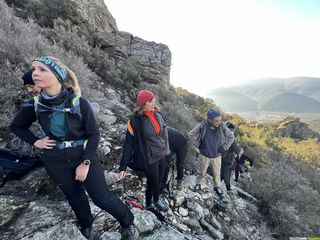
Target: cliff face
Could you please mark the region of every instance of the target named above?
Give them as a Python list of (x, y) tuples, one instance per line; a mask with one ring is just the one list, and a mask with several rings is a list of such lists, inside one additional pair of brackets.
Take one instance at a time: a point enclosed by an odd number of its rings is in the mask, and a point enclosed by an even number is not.
[(164, 86), (169, 86), (170, 80), (171, 53), (169, 49), (166, 45), (153, 42), (149, 42), (125, 32), (119, 32), (115, 20), (105, 4), (103, 0), (68, 0), (64, 1), (56, 0), (45, 0), (41, 1), (33, 0), (26, 0), (22, 1), (16, 0), (6, 0), (9, 6), (13, 6), (16, 15), (23, 19), (32, 18), (41, 26), (52, 28), (56, 19), (60, 18), (73, 24), (79, 27), (83, 32), (87, 32), (87, 38), (96, 38), (88, 40), (92, 44), (92, 48), (98, 48), (108, 55), (108, 59), (113, 59), (116, 63), (116, 68), (127, 68), (127, 66), (133, 66), (139, 74), (139, 82), (146, 82), (154, 84), (160, 84)]
[(115, 20), (109, 11), (103, 0), (68, 0), (64, 1), (58, 0), (44, 0), (40, 1), (36, 0), (5, 0), (9, 6), (12, 6), (15, 10), (16, 15), (24, 19), (28, 18), (32, 18), (36, 20), (40, 25), (47, 26), (52, 26), (55, 19), (60, 18), (65, 20), (69, 20), (76, 24), (87, 24), (92, 26), (95, 28), (100, 28), (105, 30), (109, 32), (118, 30)]
[(82, 20), (94, 26), (96, 26), (106, 30), (107, 32), (118, 31), (117, 25), (115, 20), (112, 15), (109, 11), (103, 0), (69, 0), (77, 4)]
[(129, 33), (125, 32), (108, 32), (110, 33), (102, 34), (99, 36), (96, 44), (110, 56), (115, 59), (118, 65), (127, 64), (125, 63), (134, 64), (139, 70), (141, 75), (142, 81), (154, 84), (160, 84), (164, 86), (170, 86), (170, 75), (171, 53), (169, 49), (166, 45), (153, 42), (148, 42)]

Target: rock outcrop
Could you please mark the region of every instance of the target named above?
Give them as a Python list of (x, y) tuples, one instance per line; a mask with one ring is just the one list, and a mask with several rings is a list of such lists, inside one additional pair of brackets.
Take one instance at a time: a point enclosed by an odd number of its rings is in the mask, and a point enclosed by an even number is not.
[(120, 32), (97, 33), (97, 37), (96, 44), (115, 60), (118, 66), (124, 65), (133, 65), (137, 69), (138, 69), (141, 76), (141, 81), (153, 84), (159, 84), (168, 87), (170, 83), (170, 76), (171, 54), (170, 50), (166, 45), (153, 42), (149, 42), (137, 37), (136, 37), (129, 33), (120, 31)]
[(287, 118), (280, 122), (278, 128), (275, 130), (275, 134), (280, 137), (289, 137), (295, 139), (301, 140), (305, 140), (309, 138), (320, 138), (320, 134), (316, 132), (311, 130), (306, 123), (302, 123), (299, 118), (287, 117)]
[(105, 30), (108, 32), (118, 31), (118, 27), (117, 26), (116, 21), (112, 15), (109, 11), (103, 0), (69, 0), (77, 4), (79, 13), (82, 21)]
[(114, 31), (118, 30), (115, 20), (112, 15), (109, 11), (103, 0), (68, 0), (64, 1), (56, 0), (45, 0), (41, 1), (35, 0), (28, 0), (24, 1), (16, 0), (5, 0), (9, 6), (14, 6), (16, 15), (22, 18), (33, 18), (41, 25), (48, 26), (52, 26), (55, 19), (60, 18), (67, 20), (67, 19), (76, 24), (81, 24), (90, 25), (94, 28), (99, 28), (103, 29), (108, 32)]

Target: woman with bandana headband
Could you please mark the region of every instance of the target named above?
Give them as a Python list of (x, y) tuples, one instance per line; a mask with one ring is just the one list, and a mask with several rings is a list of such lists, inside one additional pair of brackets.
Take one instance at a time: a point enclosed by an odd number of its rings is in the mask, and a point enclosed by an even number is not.
[[(56, 58), (46, 56), (42, 56), (34, 59), (32, 63), (32, 78), (37, 87), (42, 89), (37, 103), (39, 107), (35, 107), (34, 99), (23, 105), (21, 109), (14, 119), (10, 126), (11, 131), (28, 143), (42, 150), (42, 155), (47, 173), (60, 188), (65, 195), (77, 218), (80, 226), (81, 233), (89, 239), (92, 228), (93, 219), (85, 190), (97, 206), (106, 211), (116, 218), (122, 227), (125, 235), (125, 239), (138, 239), (139, 234), (133, 224), (134, 216), (126, 205), (108, 189), (104, 175), (103, 169), (97, 157), (96, 151), (98, 146), (100, 133), (93, 113), (89, 103), (85, 98), (81, 97), (79, 99), (81, 114), (79, 115), (67, 110), (71, 108), (74, 97), (80, 94), (80, 89), (77, 78), (73, 72)], [(33, 122), (38, 121), (47, 137), (40, 139), (35, 136), (29, 129)]]

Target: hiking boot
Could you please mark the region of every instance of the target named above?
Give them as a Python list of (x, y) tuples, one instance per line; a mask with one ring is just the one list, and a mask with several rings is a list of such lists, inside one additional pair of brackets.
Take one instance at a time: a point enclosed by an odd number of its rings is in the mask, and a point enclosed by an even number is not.
[(160, 211), (167, 212), (169, 209), (169, 207), (165, 202), (160, 199), (157, 201), (153, 201), (155, 207)]
[(84, 228), (83, 228), (80, 230), (83, 236), (87, 239), (89, 239), (91, 234), (92, 229), (91, 225), (90, 227)]
[(182, 185), (182, 180), (177, 180), (177, 185), (176, 186), (178, 190), (182, 190), (183, 186)]
[(223, 191), (218, 187), (214, 187), (214, 190), (220, 198), (223, 198), (224, 196)]
[(126, 228), (123, 228), (123, 234), (122, 239), (131, 240), (138, 240), (139, 238), (139, 233), (137, 229), (134, 225), (135, 224), (130, 224), (132, 225), (128, 225), (130, 226)]
[(147, 210), (154, 209), (155, 208), (153, 204), (152, 203), (148, 205), (146, 204), (145, 210), (146, 209)]
[(234, 189), (229, 189), (231, 190), (227, 190), (227, 194), (230, 195), (236, 195), (234, 196), (238, 195), (237, 191)]

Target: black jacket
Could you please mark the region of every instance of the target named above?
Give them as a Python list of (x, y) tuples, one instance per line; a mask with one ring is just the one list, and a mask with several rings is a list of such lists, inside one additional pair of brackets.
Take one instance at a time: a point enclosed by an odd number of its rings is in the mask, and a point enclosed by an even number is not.
[(253, 159), (244, 154), (243, 153), (239, 159), (237, 156), (236, 161), (238, 164), (244, 164), (246, 160), (248, 160), (251, 168), (253, 165)]
[[(90, 104), (84, 97), (80, 97), (80, 108), (82, 117), (70, 113), (66, 113), (65, 120), (65, 124), (67, 136), (65, 140), (68, 141), (81, 140), (88, 140), (83, 156), (83, 160), (88, 159), (92, 160), (93, 159), (97, 149), (99, 141), (99, 131), (94, 114), (92, 111)], [(10, 130), (16, 135), (28, 143), (32, 145), (36, 142), (39, 138), (34, 135), (29, 129), (33, 122), (38, 121), (46, 135), (53, 139), (57, 141), (62, 141), (51, 134), (49, 130), (50, 128), (50, 119), (49, 115), (53, 112), (49, 111), (45, 112), (38, 112), (36, 115), (34, 104), (34, 98), (23, 105), (21, 109), (15, 117), (13, 121), (10, 126)], [(65, 107), (71, 107), (71, 102), (74, 96), (74, 95), (71, 89), (68, 89), (67, 99)], [(41, 96), (40, 101), (41, 103)]]
[(241, 146), (235, 141), (233, 141), (232, 145), (230, 147), (222, 156), (222, 165), (225, 166), (231, 166), (233, 163), (235, 159), (235, 155), (237, 155), (239, 154), (241, 150)]
[[(147, 118), (147, 116), (140, 114), (136, 114), (129, 119), (128, 125), (128, 129), (126, 133), (126, 137), (123, 146), (123, 152), (120, 164), (119, 171), (125, 171), (128, 166), (133, 169), (139, 171), (144, 171), (144, 172), (148, 171), (148, 167), (150, 160), (150, 155), (148, 152), (148, 142), (147, 142), (144, 129), (143, 118)], [(169, 154), (168, 136), (165, 137), (167, 134), (167, 126), (160, 123), (163, 122), (164, 124), (164, 120), (161, 114), (156, 112), (156, 118), (161, 120), (159, 123), (161, 127), (160, 135), (164, 136), (165, 139), (167, 142), (167, 154)], [(134, 131), (131, 134), (130, 131)]]
[(176, 129), (171, 127), (168, 127), (168, 135), (169, 139), (170, 153), (175, 153), (181, 149), (183, 149), (187, 143), (187, 138), (181, 133)]

